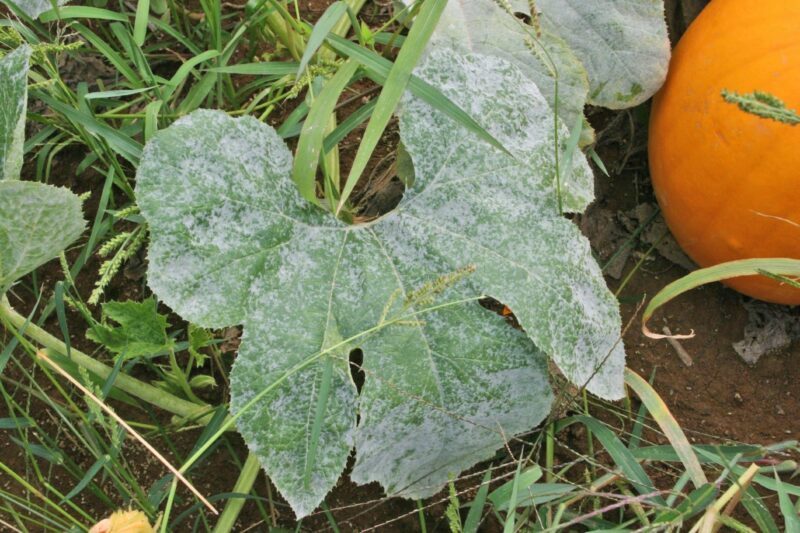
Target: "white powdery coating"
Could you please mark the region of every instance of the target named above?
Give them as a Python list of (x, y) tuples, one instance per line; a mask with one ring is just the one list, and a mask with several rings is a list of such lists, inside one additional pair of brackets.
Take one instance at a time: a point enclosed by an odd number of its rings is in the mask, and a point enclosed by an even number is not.
[[(553, 110), (557, 107), (559, 116), (570, 130), (581, 119), (589, 90), (588, 76), (581, 62), (562, 38), (552, 31), (548, 23), (543, 24), (541, 34), (533, 41), (534, 29), (526, 31), (518, 20), (500, 8), (495, 0), (450, 0), (431, 39), (429, 49), (443, 45), (449, 45), (469, 52), (500, 57), (517, 66), (540, 90)], [(529, 4), (523, 0), (518, 11), (529, 15)], [(558, 100), (556, 103), (556, 84), (553, 66), (558, 74)], [(577, 205), (569, 208), (581, 212), (586, 206)], [(591, 181), (586, 185), (586, 191), (591, 194)], [(536, 42), (538, 46), (530, 47), (530, 42)]]
[[(408, 100), (401, 131), (415, 163), (417, 181), (396, 211), (366, 226), (346, 226), (301, 199), (292, 182), (289, 152), (273, 130), (251, 118), (233, 119), (220, 112), (198, 111), (160, 132), (146, 148), (137, 178), (137, 199), (151, 229), (150, 284), (159, 296), (185, 317), (213, 326), (244, 323), (243, 343), (231, 375), (231, 406), (245, 439), (299, 517), (311, 512), (335, 483), (355, 442), (358, 456), (354, 480), (379, 480), (390, 493), (416, 497), (437, 492), (450, 476), (490, 456), (508, 438), (530, 429), (548, 415), (552, 399), (544, 354), (525, 335), (471, 301), (386, 324), (399, 314), (424, 310), (405, 298), (428, 282), (471, 264), (477, 272), (447, 288), (437, 302), (453, 302), (489, 293), (512, 305), (533, 339), (554, 356), (570, 378), (591, 377), (584, 372), (620, 333), (618, 310), (580, 233), (557, 213), (552, 138), (553, 113), (532, 82), (505, 59), (474, 55), (466, 57), (445, 48), (431, 51), (419, 73), (489, 129), (517, 158), (507, 156), (418, 101)], [(622, 395), (621, 347), (588, 385), (606, 398)], [(366, 382), (359, 399), (349, 376), (347, 357), (354, 348), (364, 349)], [(579, 175), (583, 165), (576, 163), (571, 175)]]
[(589, 96), (590, 103), (613, 109), (621, 109), (635, 106), (647, 100), (659, 89), (665, 80), (671, 51), (665, 18), (664, 0), (537, 0), (536, 5), (543, 13), (544, 17), (569, 44), (582, 61), (588, 72), (591, 89)]
[(81, 235), (85, 228), (85, 223), (82, 217), (80, 199), (66, 189), (35, 182), (16, 181), (0, 181), (0, 296), (4, 293), (14, 281), (55, 257), (64, 249)]
[[(34, 19), (38, 18), (41, 14), (51, 10), (53, 8), (51, 0), (13, 0), (13, 3), (17, 6), (27, 15), (31, 18)], [(68, 3), (70, 0), (58, 0), (56, 5), (62, 6)], [(3, 1), (3, 3), (9, 4), (10, 2)]]
[(19, 179), (23, 161), (23, 149), (27, 98), (27, 82), (28, 66), (31, 50), (29, 46), (22, 46), (0, 60), (0, 180), (14, 180)]

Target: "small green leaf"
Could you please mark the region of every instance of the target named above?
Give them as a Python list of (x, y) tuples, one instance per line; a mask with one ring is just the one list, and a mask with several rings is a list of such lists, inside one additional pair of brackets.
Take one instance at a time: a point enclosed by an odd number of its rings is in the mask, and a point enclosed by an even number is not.
[(203, 366), (208, 358), (209, 357), (198, 350), (200, 350), (210, 345), (214, 338), (213, 334), (207, 330), (190, 323), (188, 329), (188, 350), (194, 359), (196, 368), (199, 368)]
[(134, 301), (116, 302), (109, 302), (102, 305), (102, 312), (104, 317), (118, 324), (117, 326), (98, 324), (91, 327), (86, 334), (88, 338), (118, 354), (122, 354), (125, 358), (150, 357), (160, 354), (170, 349), (173, 343), (167, 334), (167, 317), (157, 312), (157, 301), (151, 297), (139, 302)]
[(22, 46), (0, 60), (0, 180), (14, 180), (19, 179), (23, 161), (23, 151), (27, 97), (27, 83), (28, 65), (31, 53), (31, 48), (27, 46)]

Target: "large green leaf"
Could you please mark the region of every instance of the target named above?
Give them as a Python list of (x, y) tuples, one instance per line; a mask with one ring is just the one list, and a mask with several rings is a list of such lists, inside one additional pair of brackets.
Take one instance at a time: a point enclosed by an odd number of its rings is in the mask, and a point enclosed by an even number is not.
[[(588, 77), (583, 65), (566, 42), (551, 29), (547, 20), (542, 21), (541, 33), (502, 9), (495, 0), (450, 0), (440, 22), (431, 40), (431, 45), (436, 46), (445, 43), (477, 53), (501, 57), (515, 64), (536, 84), (553, 108), (557, 107), (559, 116), (569, 127), (573, 126), (582, 115), (589, 91)], [(517, 8), (521, 14), (531, 14), (527, 2), (523, 0)], [(582, 210), (586, 206), (577, 206), (575, 210)], [(556, 88), (556, 76), (559, 82)]]
[(588, 72), (591, 89), (588, 100), (593, 104), (614, 109), (631, 107), (647, 100), (660, 88), (666, 76), (670, 53), (670, 47), (665, 19), (663, 0), (536, 0), (535, 5), (543, 12), (544, 18), (556, 32), (567, 41), (584, 64)]
[[(531, 341), (552, 356), (568, 378), (606, 398), (621, 398), (624, 361), (617, 305), (577, 228), (557, 213), (552, 110), (538, 89), (517, 67), (500, 58), (467, 54), (443, 48), (432, 50), (416, 74), (441, 90), (514, 153), (514, 157), (495, 149), (418, 99), (406, 98), (400, 134), (414, 161), (416, 181), (396, 210), (369, 225), (346, 226), (301, 198), (291, 182), (291, 154), (273, 130), (251, 118), (233, 119), (220, 112), (197, 111), (158, 133), (146, 148), (137, 176), (137, 199), (151, 230), (149, 283), (156, 293), (185, 318), (211, 328), (244, 323), (243, 343), (231, 376), (232, 403), (242, 434), (275, 483), (300, 516), (310, 513), (340, 476), (354, 442), (358, 457), (352, 476), (358, 482), (379, 481), (389, 493), (418, 498), (436, 493), (451, 476), (489, 456), (509, 438), (531, 428), (548, 414), (551, 398), (544, 358)], [(448, 305), (483, 295), (493, 296), (513, 308), (527, 336), (473, 302)], [(359, 396), (348, 371), (348, 355), (358, 347), (364, 352), (365, 384)], [(565, 179), (564, 194), (588, 194), (574, 183), (587, 183), (585, 164), (577, 156)], [(260, 393), (265, 395), (249, 410), (241, 411)], [(470, 275), (452, 275), (469, 267)]]
[(14, 281), (56, 256), (82, 233), (84, 226), (79, 198), (67, 190), (40, 183), (18, 181), (21, 172), (26, 111), (28, 63), (31, 51), (29, 47), (23, 46), (0, 60), (0, 297), (8, 290)]
[(80, 200), (68, 190), (34, 182), (12, 181), (0, 181), (0, 296), (6, 291), (14, 281), (56, 256), (83, 232), (85, 223), (82, 217)]
[(29, 46), (22, 46), (0, 60), (0, 180), (19, 179), (22, 163), (27, 95), (27, 80), (28, 66), (31, 50)]

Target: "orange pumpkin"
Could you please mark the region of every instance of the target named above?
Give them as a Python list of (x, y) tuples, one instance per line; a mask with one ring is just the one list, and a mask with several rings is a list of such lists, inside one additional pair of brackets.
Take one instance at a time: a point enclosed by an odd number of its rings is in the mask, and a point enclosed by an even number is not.
[[(754, 116), (723, 100), (723, 89), (743, 94), (761, 90), (777, 96), (793, 109), (800, 109), (800, 0), (713, 0), (685, 33), (674, 51), (666, 83), (653, 102), (649, 132), (650, 168), (656, 196), (669, 226), (682, 248), (702, 267), (737, 259), (764, 257), (800, 258), (800, 128)], [(760, 276), (731, 279), (726, 284), (745, 294), (770, 302), (800, 305), (800, 290)]]

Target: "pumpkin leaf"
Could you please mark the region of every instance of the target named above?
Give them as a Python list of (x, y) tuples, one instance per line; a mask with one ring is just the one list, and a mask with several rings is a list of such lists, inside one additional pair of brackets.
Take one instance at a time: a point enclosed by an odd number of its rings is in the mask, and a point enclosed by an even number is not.
[[(578, 228), (558, 214), (551, 109), (542, 94), (519, 69), (502, 58), (462, 54), (447, 47), (435, 47), (415, 72), (479, 121), (514, 154), (499, 151), (420, 100), (406, 96), (400, 134), (414, 164), (415, 181), (396, 210), (369, 224), (349, 227), (301, 198), (291, 181), (291, 153), (273, 129), (249, 117), (234, 119), (220, 112), (198, 110), (156, 134), (145, 150), (137, 176), (137, 200), (151, 230), (149, 283), (154, 292), (184, 318), (208, 328), (244, 324), (241, 348), (231, 375), (231, 407), (243, 437), (299, 517), (311, 512), (340, 477), (354, 443), (358, 454), (351, 478), (360, 483), (379, 481), (390, 494), (417, 498), (433, 495), (455, 474), (491, 456), (507, 439), (532, 428), (548, 414), (552, 398), (543, 352), (550, 353), (568, 378), (609, 399), (623, 396), (624, 351), (618, 342), (621, 326), (618, 308)], [(585, 159), (575, 156), (563, 190), (577, 206), (588, 197)], [(528, 335), (516, 330), (474, 301), (483, 295), (490, 295), (511, 307)], [(363, 350), (365, 383), (359, 394), (349, 372), (349, 354), (357, 349)]]
[(6, 292), (14, 281), (55, 257), (84, 232), (85, 224), (81, 212), (81, 203), (79, 198), (66, 189), (35, 182), (24, 182), (16, 181), (0, 181), (0, 295)]
[(167, 317), (157, 312), (157, 301), (151, 297), (142, 301), (108, 302), (102, 305), (102, 313), (105, 318), (119, 324), (115, 326), (103, 324), (96, 324), (89, 329), (86, 334), (88, 338), (104, 346), (113, 352), (122, 355), (127, 359), (139, 357), (151, 357), (162, 353), (170, 349), (174, 343), (167, 334)]
[(0, 297), (4, 294), (15, 281), (56, 256), (83, 232), (85, 224), (81, 214), (81, 203), (78, 197), (67, 190), (40, 183), (18, 181), (22, 164), (22, 160), (26, 112), (28, 63), (31, 51), (29, 47), (23, 46), (0, 60), (0, 259)]
[(42, 13), (52, 10), (54, 6), (59, 7), (67, 4), (69, 0), (2, 0), (3, 3), (17, 7), (29, 17), (36, 20)]
[[(539, 88), (553, 109), (558, 109), (559, 116), (566, 125), (573, 125), (583, 113), (589, 90), (588, 76), (583, 65), (566, 42), (550, 28), (547, 20), (539, 32), (505, 11), (493, 0), (450, 0), (439, 24), (431, 40), (431, 46), (442, 43), (471, 52), (501, 57), (518, 66)], [(527, 1), (523, 0), (513, 7), (518, 13), (531, 15)], [(556, 90), (556, 77), (558, 77), (558, 90)], [(582, 210), (584, 206), (575, 209)]]
[(589, 75), (590, 88), (589, 103), (613, 109), (632, 107), (645, 101), (652, 96), (665, 80), (670, 56), (670, 47), (665, 19), (663, 0), (536, 0), (535, 4), (542, 12), (544, 21), (567, 42), (582, 61)]
[(23, 45), (0, 60), (0, 179), (5, 180), (18, 179), (22, 168), (27, 98), (27, 77), (31, 48)]

